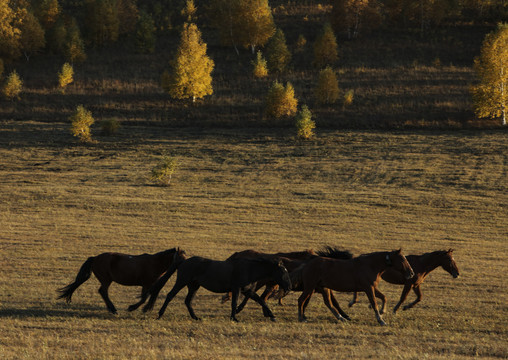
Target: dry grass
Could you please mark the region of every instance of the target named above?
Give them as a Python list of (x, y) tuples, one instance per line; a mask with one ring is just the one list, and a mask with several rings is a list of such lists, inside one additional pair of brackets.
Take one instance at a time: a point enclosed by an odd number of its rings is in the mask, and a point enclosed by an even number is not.
[[(319, 132), (313, 141), (300, 142), (280, 131), (253, 129), (248, 131), (175, 129), (131, 126), (123, 127), (114, 137), (95, 137), (99, 143), (87, 146), (75, 144), (68, 131), (68, 124), (6, 121), (0, 122), (0, 266), (0, 357), (5, 358), (314, 358), (465, 358), (469, 357), (506, 358), (508, 297), (504, 287), (507, 259), (507, 138), (505, 132)], [(288, 296), (285, 307), (270, 304), (279, 321), (273, 324), (264, 319), (258, 305), (250, 304), (239, 316), (240, 324), (229, 322), (229, 304), (220, 305), (219, 296), (200, 289), (195, 300), (196, 313), (205, 319), (201, 322), (192, 322), (183, 303), (184, 291), (171, 303), (162, 320), (154, 320), (155, 313), (125, 312), (140, 290), (113, 285), (109, 295), (120, 310), (119, 316), (108, 315), (97, 291), (98, 282), (93, 278), (78, 289), (70, 306), (56, 300), (56, 289), (72, 281), (84, 259), (102, 252), (151, 253), (179, 245), (192, 254), (224, 259), (235, 251), (251, 248), (269, 252), (315, 248), (325, 245), (342, 246), (357, 254), (403, 247), (406, 253), (417, 253), (453, 247), (462, 276), (455, 280), (438, 268), (423, 285), (424, 299), (414, 309), (384, 316), (389, 327), (379, 327), (363, 294), (357, 307), (346, 309), (353, 319), (352, 324), (338, 324), (317, 295), (312, 300), (307, 313), (311, 322), (304, 324), (297, 323), (296, 294)], [(168, 189), (150, 185), (150, 170), (165, 151), (179, 158), (180, 165)], [(393, 307), (402, 289), (382, 282), (381, 287)], [(351, 294), (338, 294), (339, 301), (345, 308)]]

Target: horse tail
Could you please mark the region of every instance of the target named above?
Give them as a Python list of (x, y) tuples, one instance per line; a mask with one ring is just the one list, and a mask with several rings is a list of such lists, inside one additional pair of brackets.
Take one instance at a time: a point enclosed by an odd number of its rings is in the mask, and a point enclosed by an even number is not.
[(82, 284), (90, 278), (92, 265), (95, 257), (89, 257), (83, 264), (80, 269), (78, 273), (74, 282), (62, 288), (58, 289), (59, 294), (58, 299), (65, 299), (67, 303), (70, 303), (73, 292)]
[(321, 250), (317, 251), (317, 255), (324, 257), (328, 257), (330, 258), (348, 260), (353, 258), (353, 254), (349, 251), (345, 250), (341, 250), (335, 247), (329, 246), (327, 246)]
[(143, 313), (152, 309), (159, 293), (169, 279), (177, 269), (180, 264), (185, 260), (185, 257), (179, 257), (176, 253), (174, 257), (172, 263), (168, 269), (150, 288), (147, 292), (147, 295), (151, 295), (147, 303), (143, 308)]

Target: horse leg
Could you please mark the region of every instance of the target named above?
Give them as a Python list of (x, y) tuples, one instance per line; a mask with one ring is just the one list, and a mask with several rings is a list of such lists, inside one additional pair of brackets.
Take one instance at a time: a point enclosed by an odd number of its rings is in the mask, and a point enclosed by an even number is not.
[(375, 289), (375, 296), (380, 299), (382, 300), (382, 306), (380, 312), (380, 314), (384, 314), (386, 309), (386, 296), (377, 289)]
[(258, 303), (262, 307), (264, 316), (266, 317), (270, 317), (271, 321), (276, 321), (275, 317), (270, 309), (262, 298), (253, 291), (251, 289), (243, 294), (248, 298), (251, 298)]
[(422, 297), (422, 293), (419, 285), (415, 287), (413, 287), (413, 291), (414, 291), (417, 297), (416, 300), (409, 304), (403, 307), (403, 310), (407, 310), (411, 308), (421, 301)]
[(403, 290), (398, 303), (395, 306), (393, 310), (393, 314), (394, 312), (395, 314), (401, 305), (406, 299), (412, 287), (412, 284), (407, 284), (407, 282), (404, 286)]
[(229, 293), (224, 294), (221, 299), (221, 302), (222, 304), (230, 300), (231, 298), (231, 292), (227, 292)]
[(246, 296), (245, 296), (240, 304), (237, 308), (236, 310), (236, 314), (240, 313), (242, 311), (246, 304), (249, 298)]
[(306, 322), (307, 320), (306, 316), (305, 315), (305, 309), (307, 306), (314, 291), (314, 289), (305, 291), (303, 291), (298, 300), (298, 320), (301, 322)]
[(332, 304), (331, 299), (331, 291), (328, 289), (323, 289), (319, 292), (321, 292), (325, 304), (336, 318), (341, 321), (347, 321), (338, 311)]
[(375, 296), (375, 290), (376, 290), (374, 286), (372, 286), (368, 288), (370, 289), (365, 290), (365, 292), (375, 313), (375, 315), (380, 325), (385, 326), (386, 324), (382, 318), (380, 313), (379, 312)]
[(140, 299), (141, 300), (134, 304), (133, 304), (128, 307), (128, 311), (130, 312), (135, 310), (145, 302), (148, 296), (148, 294), (149, 286), (143, 286), (142, 289)]
[(165, 311), (165, 310), (169, 303), (176, 295), (182, 288), (186, 286), (186, 284), (177, 282), (172, 289), (168, 294), (163, 305), (159, 311), (158, 318), (159, 319), (161, 318)]
[(103, 282), (100, 287), (98, 291), (101, 296), (106, 304), (108, 311), (112, 313), (113, 314), (117, 314), (117, 311), (114, 305), (111, 301), (108, 295), (108, 289), (111, 283), (112, 282)]
[(354, 291), (353, 296), (352, 300), (349, 302), (348, 306), (351, 307), (355, 304), (357, 303), (358, 296), (357, 292), (355, 292)]
[(196, 293), (200, 286), (196, 284), (191, 284), (193, 285), (188, 285), (188, 293), (185, 299), (185, 305), (186, 305), (190, 315), (194, 320), (202, 320), (196, 316), (192, 307), (192, 301)]
[(236, 319), (237, 308), (237, 304), (240, 291), (238, 288), (235, 288), (231, 293), (231, 307), (232, 307), (230, 319), (235, 322), (239, 322), (237, 318)]
[(334, 292), (330, 290), (330, 296), (332, 304), (339, 312), (341, 316), (347, 320), (351, 320), (349, 316), (342, 310), (335, 297), (333, 293)]

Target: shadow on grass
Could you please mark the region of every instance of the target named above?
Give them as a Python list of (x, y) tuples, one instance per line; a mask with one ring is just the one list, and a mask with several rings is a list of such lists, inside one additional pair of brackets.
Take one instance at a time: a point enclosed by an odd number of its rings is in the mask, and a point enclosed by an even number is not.
[(9, 318), (27, 319), (34, 318), (47, 318), (51, 317), (70, 318), (82, 318), (105, 319), (111, 319), (119, 316), (111, 314), (104, 308), (97, 306), (85, 306), (81, 305), (79, 306), (74, 306), (71, 308), (22, 308), (6, 308), (0, 309), (0, 319)]

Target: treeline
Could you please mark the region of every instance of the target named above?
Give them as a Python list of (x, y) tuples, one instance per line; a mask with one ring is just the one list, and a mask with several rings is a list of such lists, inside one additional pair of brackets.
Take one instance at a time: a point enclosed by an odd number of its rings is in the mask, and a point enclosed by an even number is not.
[[(495, 23), (508, 17), (508, 2), (504, 0), (332, 0), (321, 5), (311, 0), (285, 1), (251, 0), (144, 0), (0, 0), (0, 59), (7, 63), (23, 57), (28, 61), (32, 55), (43, 52), (60, 54), (73, 64), (86, 60), (86, 48), (106, 46), (119, 40), (127, 39), (136, 52), (153, 52), (157, 36), (179, 30), (184, 22), (197, 22), (204, 28), (214, 28), (224, 45), (252, 47), (266, 43), (268, 35), (273, 33), (271, 17), (273, 12), (280, 13), (293, 6), (326, 6), (330, 8), (330, 21), (336, 34), (352, 38), (365, 35), (379, 27), (413, 28), (419, 30), (423, 36), (431, 29), (446, 22), (479, 23)], [(260, 15), (266, 17), (264, 23), (259, 22)]]

